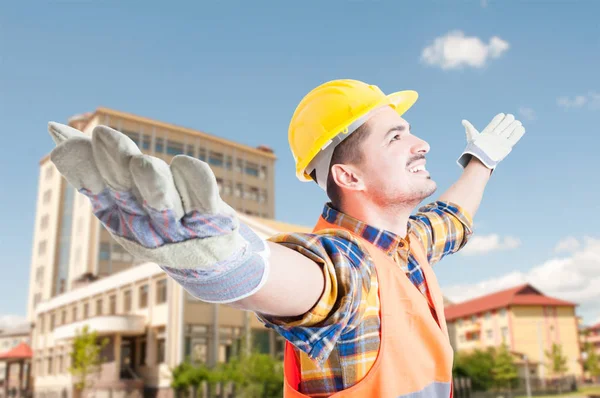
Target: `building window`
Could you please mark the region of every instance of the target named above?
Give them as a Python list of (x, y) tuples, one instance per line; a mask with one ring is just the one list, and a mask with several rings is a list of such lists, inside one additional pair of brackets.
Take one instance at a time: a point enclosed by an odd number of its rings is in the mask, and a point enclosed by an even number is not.
[(265, 166), (261, 166), (260, 169), (259, 178), (262, 179), (266, 179), (267, 173), (267, 167)]
[(148, 290), (149, 288), (147, 284), (144, 285), (139, 288), (139, 308), (146, 308), (148, 304)]
[(223, 155), (223, 154), (211, 151), (209, 153), (209, 159), (208, 163), (211, 165), (215, 166), (222, 167), (224, 162)]
[(161, 339), (157, 339), (157, 363), (160, 364), (165, 362), (165, 339), (163, 338), (159, 338)]
[(96, 302), (96, 316), (102, 315), (102, 299), (98, 299)]
[(198, 154), (198, 159), (202, 161), (206, 161), (206, 150), (204, 148), (200, 148)]
[(145, 150), (149, 150), (151, 146), (151, 137), (147, 135), (144, 135), (143, 138), (142, 145), (142, 149)]
[(102, 242), (100, 243), (99, 260), (104, 261), (108, 261), (110, 258), (110, 244), (107, 242)]
[(191, 157), (195, 157), (195, 150), (194, 145), (190, 144), (189, 143), (186, 147), (186, 155)]
[(157, 290), (157, 295), (156, 300), (157, 298), (157, 304), (165, 303), (167, 300), (167, 280), (165, 279), (161, 279), (163, 280), (158, 281), (156, 286)]
[(126, 290), (123, 295), (124, 305), (124, 312), (127, 313), (131, 311), (132, 302), (131, 299), (131, 290)]
[(51, 314), (50, 319), (50, 330), (48, 331), (53, 331), (55, 327), (55, 314), (53, 314), (55, 313)]
[(236, 164), (235, 171), (239, 173), (242, 173), (243, 167), (243, 160), (241, 159), (237, 159)]
[(83, 319), (87, 319), (89, 316), (89, 304), (87, 303), (85, 303), (83, 308)]
[(167, 141), (167, 154), (175, 156), (176, 155), (183, 154), (184, 152), (184, 148), (183, 143), (172, 141)]
[(267, 191), (264, 189), (262, 189), (259, 198), (259, 203), (266, 203), (267, 201)]
[(155, 152), (158, 153), (163, 153), (164, 151), (164, 139), (162, 138), (156, 138), (155, 145)]
[(52, 167), (48, 167), (46, 170), (45, 177), (47, 180), (51, 178), (53, 178), (52, 177), (54, 173), (54, 168)]
[(493, 338), (493, 330), (490, 329), (486, 331), (486, 335), (488, 340), (494, 339)]
[(485, 314), (485, 319), (488, 320), (491, 318), (491, 314), (488, 310)]
[(39, 242), (38, 247), (38, 255), (44, 255), (45, 253), (47, 244), (45, 240)]
[(73, 307), (72, 310), (72, 321), (75, 322), (78, 320), (78, 314), (77, 307)]
[(140, 343), (140, 351), (139, 364), (140, 366), (144, 366), (146, 362), (146, 340), (142, 340)]
[(504, 308), (503, 307), (500, 311), (500, 316), (504, 317), (506, 314), (506, 309)]
[(44, 215), (41, 219), (40, 224), (40, 228), (42, 231), (46, 229), (48, 227), (49, 219), (49, 215)]
[(221, 194), (223, 190), (223, 180), (220, 178), (216, 178), (218, 189), (219, 190), (219, 194)]
[(502, 335), (503, 342), (507, 343), (509, 336), (509, 331), (508, 327), (503, 327), (501, 331)]
[(240, 183), (236, 184), (235, 192), (234, 192), (236, 197), (240, 197), (242, 196), (243, 188), (242, 184), (238, 184)]
[(226, 166), (225, 166), (227, 170), (231, 170), (232, 168), (232, 157), (229, 155), (227, 155), (226, 160)]
[(49, 189), (45, 191), (43, 197), (43, 203), (46, 204), (50, 202), (51, 198), (51, 190)]
[(249, 191), (249, 196), (252, 200), (257, 201), (259, 201), (259, 189), (255, 187), (250, 187), (248, 193)]
[(110, 315), (115, 315), (116, 313), (116, 295), (111, 295), (109, 299), (109, 310)]
[(61, 313), (61, 325), (65, 325), (67, 320), (67, 311), (65, 310), (64, 309)]
[(257, 164), (248, 162), (249, 163), (246, 163), (245, 172), (248, 176), (249, 175), (257, 177), (259, 176), (259, 169)]

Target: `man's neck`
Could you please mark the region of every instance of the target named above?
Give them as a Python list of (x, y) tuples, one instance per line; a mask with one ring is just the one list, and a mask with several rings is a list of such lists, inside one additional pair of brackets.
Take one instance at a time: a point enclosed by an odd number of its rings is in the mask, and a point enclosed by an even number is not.
[(348, 204), (339, 210), (344, 213), (365, 223), (376, 228), (392, 232), (402, 238), (405, 238), (407, 234), (407, 226), (409, 218), (412, 212), (413, 208), (408, 206), (396, 206), (383, 208), (370, 203), (364, 203), (360, 204)]

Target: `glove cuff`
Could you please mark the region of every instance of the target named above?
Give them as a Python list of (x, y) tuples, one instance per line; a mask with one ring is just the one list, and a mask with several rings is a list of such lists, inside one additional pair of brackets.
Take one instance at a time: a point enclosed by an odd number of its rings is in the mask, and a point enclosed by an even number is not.
[(489, 156), (479, 147), (472, 143), (469, 143), (457, 161), (457, 164), (464, 169), (467, 165), (471, 159), (471, 157), (475, 157), (481, 161), (487, 168), (494, 170), (499, 162), (494, 160)]

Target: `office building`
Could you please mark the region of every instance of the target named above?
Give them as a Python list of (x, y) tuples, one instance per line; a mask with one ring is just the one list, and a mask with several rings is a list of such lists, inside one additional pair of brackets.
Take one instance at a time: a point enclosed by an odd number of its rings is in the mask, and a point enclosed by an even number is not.
[[(67, 184), (47, 156), (41, 160), (33, 241), (28, 312), (28, 320), (34, 324), (32, 336), (34, 387), (37, 397), (72, 396), (74, 380), (69, 373), (71, 341), (85, 324), (109, 342), (102, 353), (106, 360), (99, 375), (94, 378), (95, 396), (122, 396), (125, 391), (136, 391), (145, 396), (170, 396), (170, 369), (188, 357), (211, 363), (227, 360), (232, 354), (232, 344), (247, 330), (251, 330), (255, 348), (279, 356), (283, 347), (281, 338), (265, 328), (249, 313), (226, 307), (199, 302), (163, 273), (156, 264), (139, 262), (118, 245), (93, 215), (89, 201)], [(97, 124), (108, 125), (128, 135), (143, 152), (169, 162), (174, 155), (185, 154), (206, 161), (214, 172), (219, 185), (222, 198), (238, 211), (241, 219), (263, 238), (285, 231), (309, 231), (304, 227), (289, 225), (273, 220), (275, 211), (274, 189), (275, 155), (267, 146), (249, 147), (201, 132), (106, 108), (99, 108), (94, 112), (75, 116), (68, 121), (70, 125), (89, 135)]]

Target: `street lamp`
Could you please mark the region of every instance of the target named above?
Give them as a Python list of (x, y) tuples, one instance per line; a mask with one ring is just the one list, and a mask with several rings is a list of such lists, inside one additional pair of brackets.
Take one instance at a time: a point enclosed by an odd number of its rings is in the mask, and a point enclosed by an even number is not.
[(528, 364), (528, 360), (527, 355), (523, 355), (523, 359), (525, 362), (525, 373), (526, 389), (527, 397), (531, 397), (530, 377), (529, 369)]

